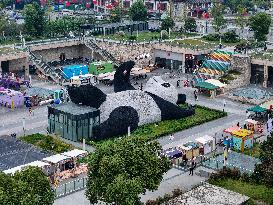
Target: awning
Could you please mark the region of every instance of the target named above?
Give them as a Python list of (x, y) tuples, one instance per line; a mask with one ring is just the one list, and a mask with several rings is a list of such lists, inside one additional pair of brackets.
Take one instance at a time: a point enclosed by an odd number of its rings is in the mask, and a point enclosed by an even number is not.
[(193, 86), (205, 89), (212, 90), (219, 88), (219, 87), (207, 82), (199, 82)]
[(214, 140), (214, 138), (208, 135), (204, 135), (206, 136), (200, 137), (194, 140), (197, 141), (198, 143), (205, 144), (206, 144)]
[(257, 113), (262, 113), (267, 111), (268, 110), (264, 108), (258, 105), (247, 109), (249, 111)]
[(270, 110), (270, 109), (273, 105), (273, 100), (269, 101), (268, 101), (260, 105), (260, 107), (264, 108), (268, 110)]
[(226, 87), (226, 84), (223, 83), (218, 80), (214, 79), (209, 79), (204, 82), (207, 82), (213, 85), (217, 86), (221, 88)]
[(259, 122), (251, 119), (248, 119), (246, 120), (245, 121), (252, 124), (257, 124)]
[(18, 171), (20, 171), (25, 168), (29, 166), (38, 167), (40, 168), (51, 165), (45, 162), (39, 161), (35, 161), (27, 164), (22, 165), (6, 170), (2, 171), (6, 174), (10, 174), (13, 175)]
[(87, 153), (87, 151), (79, 150), (80, 149), (75, 149), (67, 152), (65, 152), (61, 154), (72, 158), (77, 157), (82, 155), (86, 155)]
[(46, 158), (43, 158), (42, 161), (50, 163), (56, 164), (60, 162), (71, 158), (71, 157), (66, 156), (61, 154), (57, 154)]
[(232, 132), (232, 134), (237, 136), (240, 137), (245, 137), (250, 135), (253, 134), (253, 131), (248, 130), (244, 129), (243, 129), (236, 131)]
[(224, 130), (225, 133), (230, 133), (230, 134), (235, 131), (239, 131), (241, 128), (235, 125), (235, 126), (230, 127)]

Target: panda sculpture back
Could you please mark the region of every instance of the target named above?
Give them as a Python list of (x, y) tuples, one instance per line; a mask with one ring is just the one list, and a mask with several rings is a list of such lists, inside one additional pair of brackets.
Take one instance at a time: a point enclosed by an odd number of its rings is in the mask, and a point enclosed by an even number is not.
[(135, 90), (129, 81), (129, 76), (134, 63), (130, 61), (122, 64), (117, 70), (114, 81), (114, 85), (116, 93), (107, 94), (107, 95), (97, 88), (91, 85), (86, 85), (78, 87), (68, 87), (68, 91), (72, 102), (90, 106), (100, 109), (100, 118), (101, 124), (93, 129), (94, 138), (99, 140), (125, 134), (126, 135), (129, 125), (132, 131), (139, 126), (150, 123), (158, 122), (164, 120), (178, 119), (192, 115), (195, 111), (191, 108), (186, 109), (179, 107), (176, 103), (178, 99), (178, 94), (174, 86), (165, 81), (160, 76), (153, 77), (149, 79), (143, 91), (139, 90)]

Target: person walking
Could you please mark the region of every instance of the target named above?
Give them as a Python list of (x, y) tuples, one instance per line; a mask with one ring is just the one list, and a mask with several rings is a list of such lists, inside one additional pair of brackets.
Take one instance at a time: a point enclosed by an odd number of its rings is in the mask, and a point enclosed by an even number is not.
[(198, 98), (196, 90), (194, 90), (194, 95), (195, 101), (198, 101)]
[(193, 172), (195, 164), (194, 160), (192, 159), (190, 167), (190, 171), (189, 175), (192, 175), (193, 177)]

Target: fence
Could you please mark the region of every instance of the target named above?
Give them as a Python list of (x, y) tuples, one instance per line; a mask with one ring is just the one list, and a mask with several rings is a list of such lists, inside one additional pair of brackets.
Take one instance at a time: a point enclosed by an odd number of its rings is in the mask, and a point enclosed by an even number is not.
[(55, 198), (59, 198), (67, 195), (77, 191), (81, 190), (85, 188), (87, 183), (87, 177), (82, 177), (84, 178), (80, 178), (61, 185), (55, 188)]

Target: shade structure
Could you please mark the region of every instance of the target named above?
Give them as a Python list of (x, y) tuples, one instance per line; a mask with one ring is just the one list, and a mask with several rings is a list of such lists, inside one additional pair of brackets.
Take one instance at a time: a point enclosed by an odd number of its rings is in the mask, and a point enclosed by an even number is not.
[(6, 170), (2, 171), (6, 174), (11, 174), (11, 175), (15, 174), (18, 171), (20, 171), (25, 168), (29, 166), (38, 167), (40, 168), (51, 165), (45, 162), (39, 161), (35, 161), (27, 164), (22, 165)]
[(225, 133), (230, 133), (231, 134), (235, 131), (239, 131), (241, 128), (235, 125), (235, 126), (230, 127), (224, 130)]
[(219, 88), (219, 87), (207, 82), (198, 82), (196, 85), (195, 83), (195, 87), (205, 89), (211, 90), (215, 90), (215, 89)]
[(66, 156), (61, 154), (57, 154), (46, 158), (43, 158), (42, 161), (54, 164), (56, 164), (60, 162), (71, 158), (71, 157)]
[(213, 85), (217, 86), (221, 88), (226, 87), (226, 84), (223, 83), (218, 80), (214, 79), (209, 79), (204, 82), (207, 82)]
[(260, 105), (260, 107), (264, 108), (268, 110), (272, 109), (273, 105), (273, 100), (269, 101), (268, 101)]
[(233, 131), (232, 134), (238, 136), (238, 137), (242, 137), (242, 138), (250, 135), (253, 134), (253, 131), (248, 130), (244, 129), (241, 129), (237, 131)]
[(87, 153), (87, 151), (76, 149), (66, 152), (65, 152), (61, 154), (72, 158), (84, 155), (88, 154)]
[(264, 108), (258, 105), (247, 109), (249, 111), (257, 113), (262, 113), (267, 111), (268, 110)]
[(252, 124), (257, 124), (259, 122), (252, 119), (248, 119), (246, 120), (245, 121)]
[(206, 135), (205, 136), (197, 138), (194, 140), (202, 144), (206, 144), (214, 140), (214, 138), (212, 136)]

